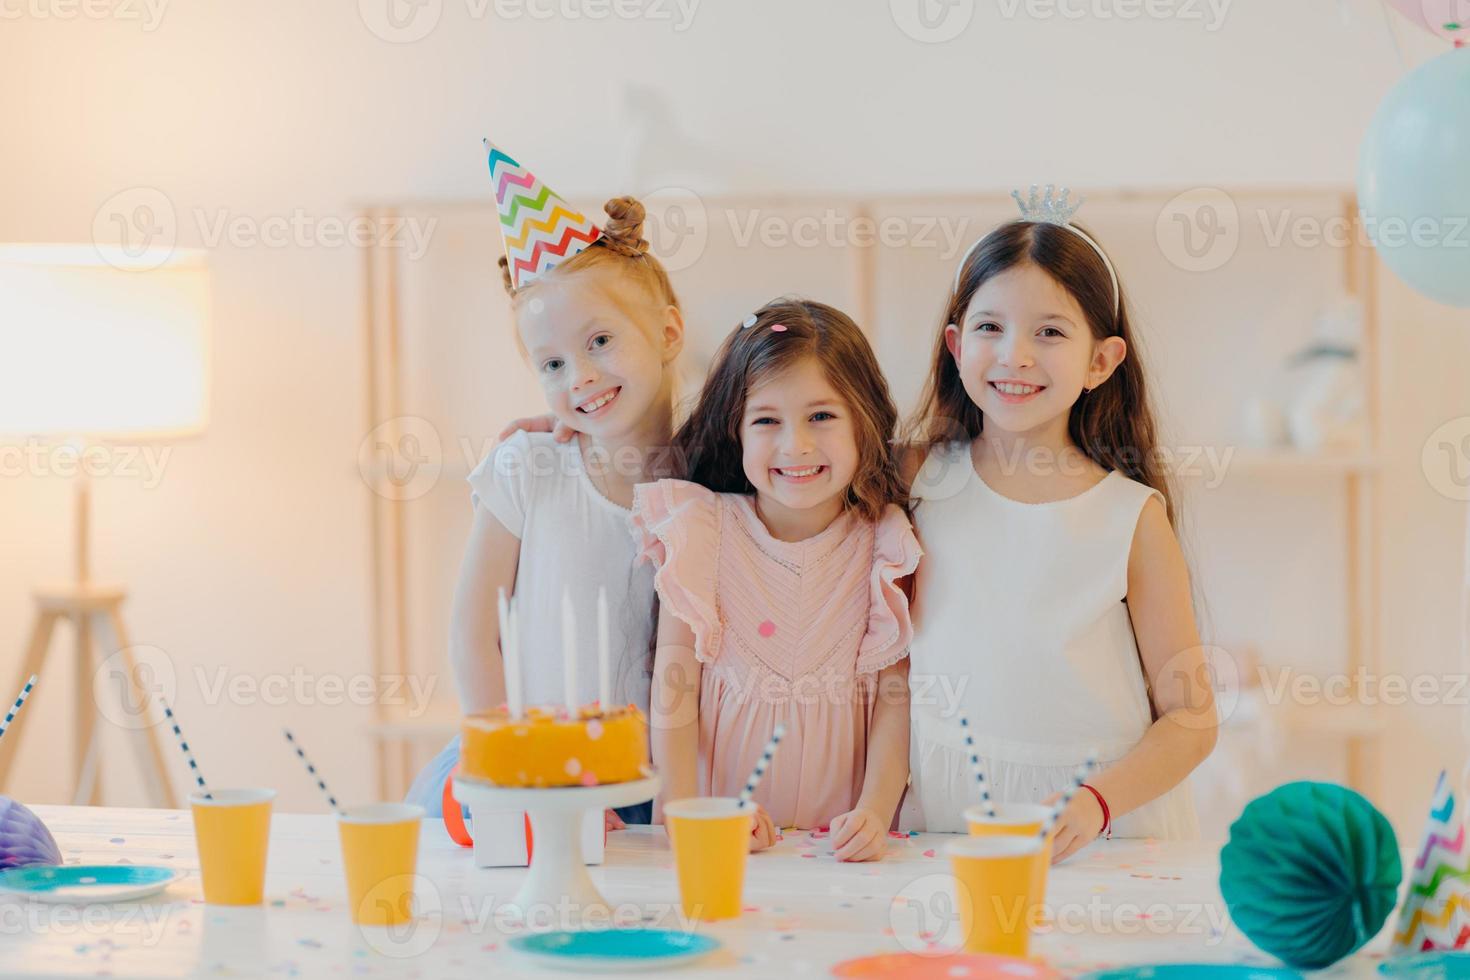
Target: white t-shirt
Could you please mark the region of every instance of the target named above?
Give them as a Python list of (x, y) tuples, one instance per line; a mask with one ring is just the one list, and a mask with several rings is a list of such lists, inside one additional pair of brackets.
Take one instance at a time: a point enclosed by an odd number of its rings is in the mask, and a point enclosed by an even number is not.
[[(594, 487), (583, 463), (578, 441), (558, 445), (549, 434), (519, 432), (490, 452), (468, 477), (475, 507), (483, 506), (521, 542), (515, 589), (518, 611), (525, 704), (563, 704), (562, 591), (569, 592), (576, 615), (578, 701), (586, 704), (598, 698), (597, 596), (599, 587), (606, 588), (609, 610), (610, 660), (614, 703), (633, 703), (646, 713), (649, 705), (655, 611), (654, 568), (648, 563), (635, 568), (636, 544), (630, 526), (630, 511), (612, 502)], [(483, 600), (493, 604), (497, 597), (488, 594)]]

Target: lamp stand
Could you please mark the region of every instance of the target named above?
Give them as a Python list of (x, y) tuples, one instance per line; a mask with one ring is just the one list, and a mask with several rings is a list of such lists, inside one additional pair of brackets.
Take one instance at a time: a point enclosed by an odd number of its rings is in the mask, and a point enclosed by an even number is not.
[[(20, 670), (16, 690), (34, 673), (40, 676), (56, 624), (64, 618), (72, 623), (75, 638), (73, 804), (96, 805), (100, 798), (96, 692), (94, 688), (94, 636), (108, 639), (104, 649), (116, 650), (121, 656), (130, 706), (147, 713), (151, 705), (139, 679), (120, 608), (126, 597), (124, 588), (94, 584), (90, 577), (90, 483), (83, 467), (79, 467), (74, 489), (76, 529), (74, 582), (35, 590), (36, 616), (31, 636)], [(143, 781), (152, 804), (176, 809), (177, 801), (168, 778), (157, 726), (150, 723), (131, 733)], [(26, 716), (22, 714), (12, 724), (7, 738), (0, 740), (0, 791), (8, 780)]]

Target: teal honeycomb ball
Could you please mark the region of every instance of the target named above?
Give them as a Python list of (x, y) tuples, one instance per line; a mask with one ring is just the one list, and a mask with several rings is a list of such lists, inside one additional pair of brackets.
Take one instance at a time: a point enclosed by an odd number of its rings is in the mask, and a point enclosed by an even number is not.
[(1360, 794), (1336, 784), (1294, 781), (1251, 802), (1230, 829), (1230, 838), (1221, 853), (1220, 888), (1234, 922), (1257, 947), (1294, 967), (1317, 969), (1331, 965), (1361, 947), (1376, 934), (1394, 908), (1402, 868), (1397, 842), (1389, 821)]

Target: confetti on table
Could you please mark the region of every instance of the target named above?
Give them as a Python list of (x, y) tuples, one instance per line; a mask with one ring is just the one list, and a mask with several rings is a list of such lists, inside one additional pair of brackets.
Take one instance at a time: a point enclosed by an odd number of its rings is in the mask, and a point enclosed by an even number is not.
[(923, 856), (928, 858), (932, 858), (936, 856), (936, 851), (933, 849), (928, 849), (923, 852)]

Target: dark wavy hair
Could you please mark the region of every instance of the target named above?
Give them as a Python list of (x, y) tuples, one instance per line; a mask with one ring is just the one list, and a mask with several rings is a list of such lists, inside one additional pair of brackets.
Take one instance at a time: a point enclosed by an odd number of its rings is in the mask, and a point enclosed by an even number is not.
[(1060, 225), (1015, 220), (991, 231), (966, 258), (944, 312), (932, 360), (932, 371), (909, 429), (909, 436), (920, 449), (949, 440), (974, 439), (982, 430), (983, 416), (966, 391), (944, 338), (944, 326), (960, 323), (976, 292), (990, 279), (1025, 262), (1037, 266), (1067, 290), (1081, 308), (1095, 338), (1121, 337), (1127, 345), (1127, 356), (1107, 381), (1080, 397), (1071, 409), (1067, 427), (1072, 440), (1094, 462), (1157, 490), (1164, 498), (1170, 522), (1177, 526), (1176, 506), (1158, 450), (1157, 431), (1145, 383), (1145, 370), (1131, 329), (1127, 296), (1120, 293), (1115, 314), (1112, 280), (1101, 256), (1083, 239)]
[[(676, 475), (714, 491), (749, 494), (755, 492), (743, 470), (740, 432), (748, 393), (761, 382), (808, 357), (815, 358), (854, 415), (859, 467), (846, 493), (845, 505), (867, 521), (877, 521), (888, 503), (903, 505), (907, 497), (893, 440), (899, 415), (867, 337), (848, 316), (828, 305), (808, 300), (780, 297), (756, 311), (752, 325), (736, 327), (721, 346), (689, 417), (673, 436)], [(775, 324), (785, 325), (784, 332), (770, 329)]]

